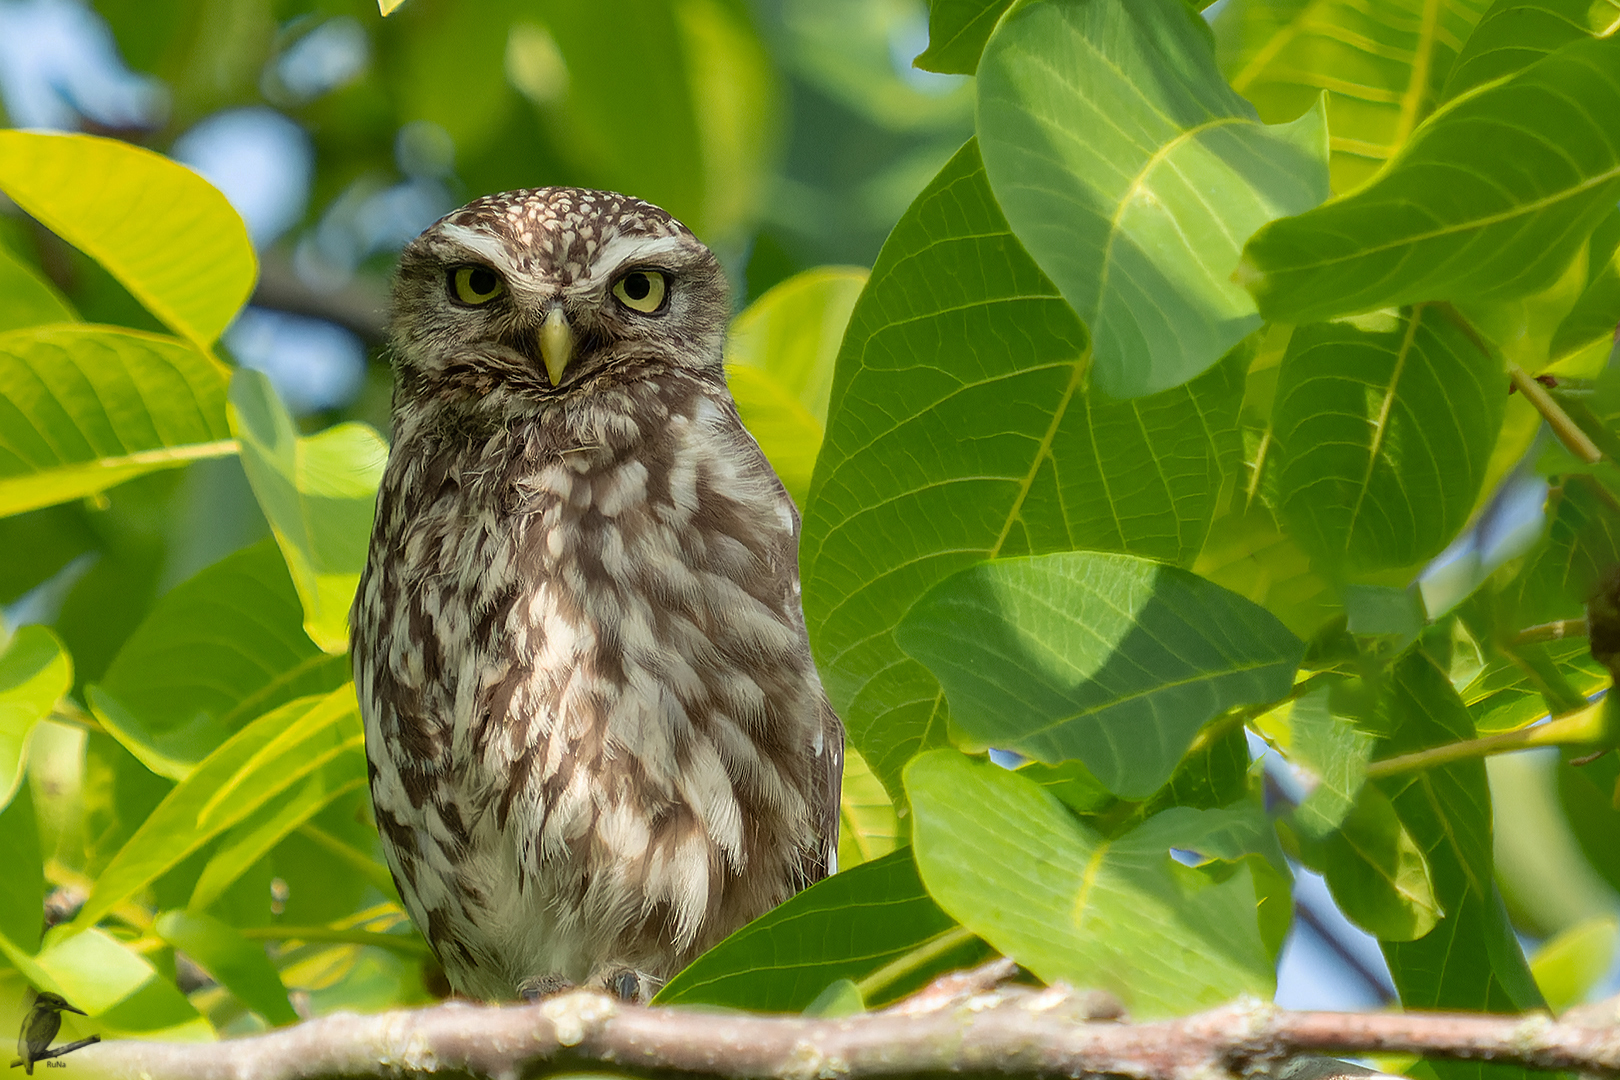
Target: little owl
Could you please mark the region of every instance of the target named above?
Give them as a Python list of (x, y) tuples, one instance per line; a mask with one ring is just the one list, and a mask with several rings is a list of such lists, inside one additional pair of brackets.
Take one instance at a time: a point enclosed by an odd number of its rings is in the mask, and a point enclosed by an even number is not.
[(827, 704), (808, 650), (797, 569), (798, 513), (734, 408), (721, 361), (728, 314), (725, 280), (713, 254), (659, 207), (614, 193), (545, 187), (480, 198), (436, 223), (405, 249), (393, 288), (394, 439), (352, 619), (353, 658), (377, 822), (400, 895), (460, 994), (479, 999), (527, 998), (584, 983), (639, 1001), (704, 949), (834, 869), (844, 729)]

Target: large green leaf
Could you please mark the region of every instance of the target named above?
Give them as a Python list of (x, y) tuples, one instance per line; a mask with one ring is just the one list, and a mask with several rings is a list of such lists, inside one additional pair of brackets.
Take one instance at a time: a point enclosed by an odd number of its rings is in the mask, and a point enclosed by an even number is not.
[(1503, 415), (1505, 377), (1499, 366), (1434, 306), (1421, 306), (1403, 318), (1372, 316), (1362, 321), (1305, 325), (1295, 330), (1280, 372), (1272, 416), (1276, 501), (1300, 546), (1328, 564), (1366, 570), (1406, 566), (1437, 554), (1467, 522), (1486, 471)]
[(10, 250), (0, 244), (0, 332), (36, 325), (77, 321), (78, 316), (65, 298), (48, 282), (15, 256)]
[(1227, 471), (1236, 467), (1241, 448), (1235, 426), (1246, 350), (1187, 386), (1128, 402), (1103, 401), (1083, 389), (1087, 337), (1076, 316), (1010, 233), (971, 142), (945, 167), (895, 228), (850, 319), (832, 392), (827, 433), (812, 485), (801, 550), (806, 615), (823, 681), (854, 742), (893, 793), (900, 770), (917, 749), (945, 743), (942, 693), (925, 668), (906, 657), (893, 640), (893, 627), (920, 596), (950, 574), (987, 558), (1082, 548), (1123, 551), (1185, 564), (1201, 546)]
[(72, 661), (55, 635), (43, 626), (32, 625), (20, 628), (0, 652), (0, 809), (10, 801), (22, 780), (29, 737), (35, 725), (50, 713), (73, 684)]
[(90, 495), (141, 474), (237, 451), (224, 420), (225, 374), (220, 364), (189, 346), (171, 338), (108, 327), (54, 325), (0, 333), (0, 514), (12, 514)]
[[(1383, 942), (1383, 949), (1403, 1005), (1409, 1009), (1443, 1009), (1516, 1012), (1543, 1005), (1493, 883), (1491, 799), (1483, 762), (1473, 759), (1378, 780), (1378, 787), (1390, 797), (1401, 824), (1416, 841), (1430, 867), (1435, 895), (1445, 916), (1426, 936), (1411, 942)], [(1393, 667), (1384, 700), (1391, 737), (1380, 747), (1383, 756), (1399, 755), (1474, 737), (1473, 724), (1446, 676), (1420, 650), (1413, 650)]]
[(838, 866), (846, 870), (876, 859), (909, 842), (909, 830), (903, 832), (895, 808), (880, 779), (876, 777), (856, 748), (846, 745), (841, 789), (838, 843)]
[(944, 687), (953, 720), (975, 749), (1001, 746), (1052, 764), (1077, 757), (1108, 790), (1126, 799), (1142, 799), (1164, 785), (1203, 724), (1227, 708), (1281, 699), (1289, 692), (1305, 646), (1265, 610), (1189, 572), (1129, 555), (1072, 552), (983, 563), (943, 581), (917, 602), (896, 630), (896, 640), (907, 653), (927, 666)]
[(281, 555), (269, 539), (214, 564), (164, 595), (122, 648), (100, 683), (89, 689), (89, 701), (104, 726), (154, 772), (178, 781), (243, 725), (294, 698), (331, 691), (348, 680), (347, 661), (319, 650), (302, 628), (303, 611)]
[(1496, 0), (1469, 36), (1446, 81), (1443, 96), (1449, 100), (1486, 83), (1512, 75), (1559, 48), (1587, 36), (1605, 36), (1620, 28), (1620, 4), (1612, 0)]
[(795, 1012), (804, 1010), (831, 984), (842, 979), (855, 981), (866, 1005), (879, 1006), (915, 990), (939, 973), (982, 960), (988, 951), (985, 945), (944, 913), (923, 888), (909, 849), (904, 849), (826, 879), (734, 933), (675, 976), (657, 995), (658, 1004), (711, 1005), (767, 1012)]
[[(1079, 821), (1058, 799), (1019, 774), (945, 750), (921, 754), (906, 769), (906, 788), (916, 820), (913, 849), (924, 884), (944, 909), (999, 950), (1050, 983), (1057, 980), (1111, 991), (1139, 1018), (1179, 1015), (1247, 993), (1269, 998), (1274, 988), (1274, 967), (1256, 915), (1260, 904), (1289, 906), (1287, 900), (1259, 892), (1253, 868), (1233, 847), (1256, 851), (1276, 844), (1262, 815), (1174, 807), (1118, 838), (1107, 840)], [(1185, 867), (1172, 858), (1171, 848), (1236, 861)]]
[(211, 346), (250, 295), (257, 275), (257, 261), (244, 223), (223, 194), (191, 170), (146, 149), (118, 140), (78, 134), (55, 134), (0, 130), (0, 188), (33, 217), (100, 263), (165, 324), (203, 350)]
[(1289, 125), (1268, 129), (1217, 72), (1205, 23), (1180, 0), (1048, 0), (1017, 7), (1003, 19), (986, 47), (978, 72), (978, 134), (991, 187), (1019, 239), (1085, 321), (1092, 336), (1094, 385), (1113, 397), (1135, 397), (1176, 386), (1204, 371), (1261, 323), (1251, 298), (1231, 279), (1244, 241), (1264, 222), (1314, 207), (1328, 195), (1325, 115), (1319, 107)]
[(1421, 126), (1378, 178), (1349, 197), (1262, 227), (1247, 244), (1239, 274), (1268, 320), (1300, 323), (1424, 300), (1461, 298), (1506, 299), (1545, 289), (1563, 272), (1597, 222), (1620, 198), (1620, 34), (1604, 39), (1582, 39), (1551, 53), (1505, 82), (1488, 83), (1447, 103)]
[(1387, 942), (1417, 940), (1432, 931), (1442, 914), (1427, 861), (1414, 839), (1399, 820), (1389, 799), (1374, 786), (1363, 790), (1351, 808), (1332, 830), (1314, 838), (1302, 828), (1298, 836), (1303, 862), (1323, 874), (1335, 900), (1344, 914), (1361, 928)]
[(1272, 124), (1296, 118), (1326, 90), (1334, 191), (1347, 193), (1364, 183), (1406, 142), (1419, 122), (1431, 111), (1460, 47), (1486, 6), (1486, 0), (1380, 0), (1376, 7), (1351, 0), (1230, 0), (1213, 19), (1218, 59), (1233, 88), (1254, 103), (1262, 119)]
[(1593, 231), (1588, 250), (1588, 271), (1585, 286), (1572, 307), (1555, 329), (1549, 345), (1549, 354), (1555, 358), (1570, 354), (1593, 342), (1613, 339), (1620, 322), (1620, 207), (1614, 207)]
[(771, 288), (733, 321), (726, 349), (727, 379), (745, 425), (758, 442), (789, 493), (801, 507), (805, 504), (815, 461), (822, 441), (835, 361), (851, 311), (868, 276), (863, 268), (821, 267), (799, 273)]
[(1505, 592), (1513, 603), (1513, 619), (1520, 627), (1580, 616), (1599, 585), (1620, 563), (1620, 510), (1615, 509), (1616, 495), (1594, 475), (1567, 475), (1548, 501), (1552, 521), (1545, 540), (1528, 558), (1528, 564)]
[(271, 800), (329, 762), (344, 761), (352, 775), (364, 775), (363, 736), (352, 684), (323, 697), (298, 699), (271, 712), (243, 728), (205, 759), (154, 809), (99, 876), (73, 925), (78, 928), (90, 927), (122, 901), (216, 837), (260, 811)]
[(18, 951), (30, 955), (37, 952), (44, 925), (44, 902), (46, 891), (38, 822), (31, 790), (25, 787), (18, 790), (6, 805), (0, 808), (0, 860), (6, 871), (0, 878), (0, 937)]
[(347, 648), (349, 611), (366, 559), (378, 488), (387, 455), (387, 445), (373, 428), (361, 423), (343, 423), (307, 437), (301, 436), (263, 373), (239, 369), (230, 386), (230, 422), (241, 443), (244, 469), (284, 556), (304, 609), (304, 628), (314, 642), (329, 653), (340, 654)]

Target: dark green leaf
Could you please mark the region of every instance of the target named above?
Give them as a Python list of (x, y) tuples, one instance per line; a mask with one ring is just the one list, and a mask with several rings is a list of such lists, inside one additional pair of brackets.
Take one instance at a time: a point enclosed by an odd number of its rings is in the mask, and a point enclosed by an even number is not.
[(178, 781), (244, 724), (294, 698), (331, 691), (348, 679), (348, 661), (322, 653), (302, 630), (303, 610), (276, 544), (268, 540), (223, 559), (164, 595), (125, 645), (101, 681), (89, 691), (90, 702), (105, 726), (153, 771)]
[(913, 846), (924, 883), (939, 904), (1003, 953), (1048, 981), (1062, 980), (1114, 992), (1138, 1018), (1178, 1015), (1247, 993), (1269, 998), (1274, 986), (1274, 965), (1256, 913), (1261, 904), (1290, 909), (1286, 896), (1262, 894), (1248, 859), (1186, 867), (1172, 858), (1171, 849), (1189, 850), (1216, 860), (1276, 844), (1262, 818), (1232, 811), (1173, 808), (1114, 840), (1103, 840), (1044, 789), (1013, 772), (945, 750), (921, 754), (906, 769), (906, 788), (916, 820)]
[(1511, 299), (1552, 285), (1620, 194), (1620, 36), (1580, 40), (1545, 57), (1506, 82), (1487, 84), (1449, 103), (1427, 120), (1379, 177), (1356, 193), (1296, 217), (1264, 225), (1247, 244), (1239, 273), (1267, 319), (1297, 323), (1438, 298)]
[(1144, 799), (1166, 782), (1203, 724), (1227, 708), (1281, 699), (1288, 693), (1305, 646), (1265, 610), (1186, 571), (1134, 556), (1075, 552), (983, 563), (946, 580), (920, 599), (896, 629), (896, 640), (907, 653), (928, 667), (945, 689), (953, 719), (977, 749), (1002, 746), (1052, 764), (1077, 757), (1105, 787), (1126, 799)]
[(1319, 107), (1284, 127), (1268, 128), (1219, 75), (1205, 23), (1180, 0), (1050, 0), (1016, 7), (1000, 24), (985, 50), (978, 74), (978, 131), (989, 181), (1016, 235), (1091, 330), (1093, 385), (1112, 397), (1137, 397), (1182, 384), (1207, 369), (1262, 322), (1250, 297), (1232, 279), (1243, 241), (1264, 222), (1314, 207), (1328, 195), (1325, 115)]
[(0, 877), (0, 937), (22, 952), (31, 955), (37, 951), (44, 926), (45, 881), (38, 824), (31, 792), (25, 784), (0, 812), (0, 866), (5, 868)]
[(1328, 564), (1368, 570), (1408, 566), (1438, 553), (1469, 520), (1502, 421), (1505, 387), (1501, 369), (1435, 308), (1423, 305), (1402, 319), (1374, 315), (1362, 320), (1301, 326), (1295, 330), (1279, 377), (1272, 417), (1278, 508), (1302, 547)]
[(769, 1012), (799, 1012), (811, 1005), (828, 986), (844, 978), (855, 982), (867, 1005), (881, 1005), (912, 992), (940, 973), (984, 959), (987, 948), (938, 907), (921, 885), (909, 847), (822, 881), (728, 937), (673, 978), (657, 995), (657, 1004), (701, 1004)]
[(1235, 425), (1246, 350), (1187, 386), (1130, 402), (1104, 402), (1082, 389), (1087, 340), (1078, 319), (1010, 233), (970, 143), (936, 178), (895, 229), (850, 320), (832, 393), (828, 427), (806, 511), (801, 557), (806, 614), (824, 683), (854, 742), (892, 792), (905, 761), (920, 747), (943, 745), (945, 726), (940, 688), (922, 666), (906, 658), (892, 639), (893, 628), (913, 603), (939, 580), (984, 558), (1080, 548), (1122, 551), (1184, 563), (1196, 554), (1215, 509), (1224, 475), (1240, 451)]

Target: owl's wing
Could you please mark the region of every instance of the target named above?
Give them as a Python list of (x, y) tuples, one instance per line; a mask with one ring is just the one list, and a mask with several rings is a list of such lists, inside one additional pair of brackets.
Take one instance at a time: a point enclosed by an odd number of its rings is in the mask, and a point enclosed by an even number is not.
[(821, 858), (821, 870), (811, 880), (817, 880), (838, 870), (839, 831), (841, 814), (841, 792), (844, 758), (845, 732), (843, 724), (823, 694), (820, 700), (820, 730), (823, 753), (821, 757), (822, 773), (818, 794), (820, 802), (816, 809), (816, 820)]

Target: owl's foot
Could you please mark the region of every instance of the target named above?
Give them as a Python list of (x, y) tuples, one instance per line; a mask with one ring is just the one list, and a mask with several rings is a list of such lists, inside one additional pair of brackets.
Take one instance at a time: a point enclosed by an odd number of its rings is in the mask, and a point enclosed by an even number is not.
[(648, 1002), (661, 985), (662, 981), (625, 965), (604, 965), (589, 979), (587, 985), (600, 988), (626, 1002), (642, 1004)]
[(571, 989), (575, 984), (558, 974), (548, 975), (530, 977), (519, 983), (516, 989), (518, 998), (524, 1002), (531, 1003)]

